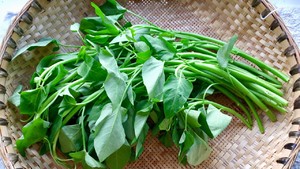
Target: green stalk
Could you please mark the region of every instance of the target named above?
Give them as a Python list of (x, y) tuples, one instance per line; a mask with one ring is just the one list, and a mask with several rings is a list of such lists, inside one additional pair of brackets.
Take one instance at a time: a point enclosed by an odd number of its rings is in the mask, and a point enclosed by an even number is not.
[(67, 83), (76, 77), (78, 74), (76, 70), (74, 70), (74, 71), (61, 81), (60, 80), (60, 84), (64, 84)]
[[(247, 70), (250, 73), (257, 76), (261, 76), (267, 80), (271, 82), (270, 84), (275, 87), (280, 88), (282, 87), (281, 82), (278, 81), (278, 80), (271, 76), (259, 70), (258, 70), (251, 66), (246, 64), (239, 61), (232, 60), (232, 65), (236, 66), (240, 70), (245, 69), (243, 70)], [(193, 46), (192, 48), (195, 49), (196, 52), (184, 52), (178, 53), (176, 54), (184, 58), (190, 58), (192, 57), (203, 60), (210, 60), (215, 59), (216, 61), (216, 54), (208, 50), (198, 47)]]
[(262, 61), (256, 58), (251, 56), (252, 55), (247, 54), (236, 48), (233, 48), (232, 53), (242, 57), (248, 60), (256, 65), (263, 70), (266, 70), (270, 72), (275, 75), (281, 79), (285, 82), (287, 82), (289, 80), (289, 76), (285, 74), (280, 71), (279, 70), (267, 65)]
[(252, 89), (261, 94), (267, 97), (268, 98), (269, 98), (276, 102), (279, 106), (283, 106), (284, 107), (288, 105), (288, 101), (276, 94), (271, 91), (268, 90), (262, 86), (259, 85), (254, 83), (245, 83), (246, 86), (250, 89)]
[(196, 46), (192, 46), (191, 49), (192, 51), (205, 54), (216, 57), (217, 55), (217, 54), (204, 48), (203, 48)]
[(277, 88), (281, 88), (282, 87), (282, 83), (272, 76), (268, 75), (270, 74), (264, 73), (264, 72), (257, 69), (249, 65), (239, 61), (233, 61), (232, 64), (248, 71), (255, 75), (260, 76), (264, 78), (268, 81), (269, 81), (275, 85), (275, 83)]
[[(74, 160), (72, 159), (65, 159), (59, 158), (56, 151), (58, 139), (59, 138), (60, 130), (56, 133), (56, 134), (54, 138), (52, 146), (52, 151), (51, 153), (52, 157), (56, 160), (54, 161), (62, 165), (67, 168), (71, 167), (70, 166), (70, 165), (65, 162), (72, 161)], [(52, 144), (48, 145), (51, 146), (51, 145)]]
[[(277, 79), (270, 75), (251, 66), (242, 62), (234, 60), (232, 60), (231, 63), (236, 66), (245, 70), (246, 70), (251, 73), (255, 75), (260, 76), (264, 78), (268, 81), (272, 82), (277, 88), (281, 88), (282, 86), (281, 82), (277, 80)], [(208, 50), (204, 48), (193, 46), (192, 49), (193, 50), (197, 53), (205, 54), (208, 55), (212, 56), (216, 58), (217, 56), (217, 54)], [(194, 57), (197, 58), (199, 57), (195, 56), (197, 54), (193, 54)], [(202, 57), (198, 58), (200, 59), (204, 58)], [(192, 51), (191, 53), (193, 53)], [(210, 57), (209, 59), (211, 59)], [(208, 57), (207, 58), (208, 60)]]
[(65, 126), (74, 115), (85, 105), (77, 105), (79, 106), (75, 106), (72, 110), (71, 112), (70, 110), (70, 112), (64, 119), (62, 123), (62, 126)]
[(77, 60), (76, 56), (75, 58), (67, 60), (60, 61), (52, 65), (44, 70), (40, 76), (39, 76), (41, 80), (37, 85), (38, 86), (42, 85), (40, 84), (42, 81), (46, 81), (48, 79), (42, 79), (48, 76), (46, 75), (51, 72), (52, 70), (53, 72), (53, 69), (60, 65), (63, 65), (64, 64), (73, 62)]
[[(237, 48), (233, 48), (231, 52), (231, 53), (239, 56), (251, 62), (257, 66), (262, 70), (266, 70), (272, 73), (272, 74), (276, 76), (285, 82), (287, 82), (289, 80), (289, 76), (283, 73), (277, 69), (274, 68), (268, 65), (262, 61), (246, 53), (241, 51), (241, 50)], [(218, 46), (211, 44), (204, 44), (200, 46), (203, 47), (207, 49), (218, 50), (219, 50), (220, 46)]]
[[(246, 114), (248, 122), (250, 125), (251, 126), (253, 125), (253, 121), (250, 113), (247, 109), (233, 93), (235, 93), (235, 91), (231, 90), (231, 92), (224, 88), (224, 87), (217, 85), (214, 86), (214, 87), (234, 102), (235, 102), (237, 106), (241, 108), (244, 113)], [(185, 76), (190, 77), (196, 77), (196, 78), (206, 82), (210, 84), (212, 84), (214, 83), (211, 79), (203, 77), (204, 76), (199, 76), (199, 74), (192, 72), (191, 72), (187, 70), (183, 70), (182, 72)], [(168, 73), (173, 73), (175, 72), (175, 68), (164, 67), (164, 71)]]
[(233, 86), (235, 87), (246, 96), (247, 96), (257, 105), (266, 113), (271, 120), (271, 121), (275, 121), (277, 120), (275, 115), (270, 111), (264, 103), (263, 103), (252, 93), (239, 81), (234, 77), (229, 75), (229, 74), (224, 71), (220, 69), (214, 65), (207, 64), (203, 63), (198, 63), (194, 62), (189, 64), (201, 70), (207, 70), (216, 74), (222, 77), (223, 77), (229, 81), (231, 81)]
[(229, 63), (228, 68), (229, 70), (232, 75), (237, 78), (244, 81), (252, 82), (259, 85), (264, 87), (274, 93), (275, 93), (280, 96), (284, 96), (283, 95), (282, 91), (272, 85), (271, 83), (264, 80), (244, 70), (233, 65), (230, 65)]
[(244, 97), (244, 99), (249, 107), (251, 111), (252, 112), (255, 119), (258, 125), (258, 127), (261, 133), (264, 133), (265, 131), (263, 124), (260, 117), (259, 116), (253, 104), (249, 99), (248, 97)]
[[(200, 76), (196, 73), (192, 72), (188, 70), (181, 70), (181, 72), (185, 75), (183, 76), (191, 77), (195, 77)], [(175, 74), (173, 73), (175, 73), (175, 69), (177, 68), (173, 68), (165, 66), (164, 68), (164, 72), (167, 73)]]
[(199, 99), (201, 101), (194, 102), (189, 104), (189, 106), (195, 106), (196, 104), (199, 105), (206, 105), (210, 104), (217, 108), (225, 111), (233, 115), (243, 122), (249, 129), (252, 129), (252, 127), (246, 119), (240, 114), (234, 110), (232, 109), (217, 103), (212, 101)]
[(63, 121), (62, 125), (66, 125), (71, 118), (77, 113), (78, 113), (79, 110), (86, 105), (91, 102), (98, 98), (104, 91), (104, 89), (102, 88), (98, 90), (84, 99), (81, 103), (77, 103), (75, 107), (70, 111)]
[(216, 58), (210, 55), (205, 54), (201, 53), (191, 52), (182, 52), (175, 54), (181, 58), (183, 58), (187, 59), (196, 58), (202, 60), (212, 60), (216, 61)]
[(83, 144), (82, 142), (83, 146), (83, 150), (86, 151), (87, 151), (86, 146), (86, 142), (85, 133), (84, 124), (85, 126), (84, 119), (85, 107), (83, 107), (81, 114), (81, 118), (82, 122), (81, 120), (81, 126), (82, 138)]
[(226, 96), (236, 104), (246, 115), (248, 121), (251, 126), (253, 126), (253, 121), (250, 113), (246, 107), (244, 105), (236, 96), (226, 89), (220, 86), (216, 85), (217, 86), (213, 86), (223, 94)]
[[(247, 71), (236, 66), (230, 64), (229, 63), (228, 68), (230, 71), (230, 73), (239, 79), (245, 80), (246, 81), (250, 81), (258, 84), (264, 87), (280, 96), (284, 96), (283, 95), (282, 91), (273, 86), (272, 84), (256, 76), (255, 76)], [(189, 58), (195, 58), (207, 61), (208, 60), (212, 60), (216, 61), (216, 58), (213, 57), (205, 54), (189, 52), (180, 52), (182, 53), (177, 53), (178, 56), (184, 58), (188, 59)]]
[(62, 91), (63, 91), (67, 88), (77, 85), (84, 82), (84, 79), (80, 78), (82, 79), (79, 79), (65, 86), (61, 89), (57, 91), (50, 96), (42, 103), (40, 108), (39, 109), (35, 118), (36, 118), (40, 117), (42, 113), (48, 109), (55, 101), (58, 97)]
[(263, 101), (266, 105), (270, 106), (282, 114), (284, 114), (288, 111), (287, 110), (279, 105), (274, 101), (270, 98), (269, 98), (266, 96), (256, 91), (249, 89), (252, 92)]
[[(205, 47), (209, 47), (206, 49), (210, 49), (217, 50), (226, 43), (220, 40), (206, 36), (194, 33), (178, 31), (169, 30), (165, 30), (152, 25), (144, 25), (141, 27), (152, 29), (163, 32), (173, 33), (177, 38), (179, 34), (180, 35), (183, 35), (187, 37), (191, 37), (194, 41), (194, 38), (210, 42), (212, 42)], [(253, 63), (263, 70), (267, 70), (281, 79), (286, 82), (289, 80), (289, 76), (274, 68), (265, 64), (264, 62), (246, 53), (235, 47), (234, 47), (231, 52), (232, 53), (242, 57), (243, 58)], [(137, 27), (141, 26), (142, 25), (137, 25)], [(204, 46), (202, 45), (201, 45), (202, 47)]]

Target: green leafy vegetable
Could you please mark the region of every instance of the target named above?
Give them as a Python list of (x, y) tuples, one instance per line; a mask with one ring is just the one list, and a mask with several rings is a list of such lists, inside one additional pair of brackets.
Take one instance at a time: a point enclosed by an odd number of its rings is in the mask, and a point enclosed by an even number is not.
[(26, 124), (22, 129), (23, 136), (18, 140), (17, 139), (16, 144), (17, 148), (22, 156), (25, 156), (25, 149), (30, 146), (44, 139), (45, 135), (46, 137), (47, 129), (49, 128), (50, 124), (49, 122), (45, 121), (40, 118), (37, 118)]
[(190, 150), (186, 153), (188, 163), (192, 165), (198, 165), (206, 159), (208, 158), (212, 150), (208, 145), (206, 141), (205, 141), (200, 137), (198, 135), (194, 134), (193, 136), (194, 138), (194, 142), (190, 148)]
[(129, 145), (125, 145), (125, 143), (120, 149), (116, 151), (107, 158), (105, 162), (110, 169), (117, 169), (124, 168), (125, 166), (128, 162), (130, 158), (131, 152), (131, 147)]
[[(228, 113), (237, 118), (250, 129), (254, 126), (253, 119), (255, 119), (261, 132), (265, 132), (262, 122), (257, 112), (258, 107), (273, 121), (277, 120), (275, 112), (285, 113), (287, 104), (282, 91), (283, 81), (288, 81), (289, 77), (282, 72), (238, 49), (233, 44), (238, 40), (236, 35), (226, 42), (197, 34), (160, 28), (139, 15), (123, 7), (116, 0), (108, 0), (100, 7), (93, 3), (91, 4), (97, 16), (82, 18), (80, 22), (70, 26), (70, 30), (78, 34), (83, 42), (82, 46), (74, 46), (75, 52), (52, 54), (45, 57), (40, 61), (30, 81), (30, 88), (25, 90), (18, 86), (8, 100), (11, 104), (15, 105), (23, 116), (28, 117), (26, 125), (22, 129), (22, 135), (16, 142), (16, 147), (21, 155), (25, 156), (26, 149), (37, 143), (42, 143), (41, 153), (50, 153), (58, 164), (75, 168), (79, 165), (86, 169), (103, 168), (110, 168), (115, 169), (124, 168), (126, 164), (139, 158), (145, 148), (144, 144), (150, 132), (160, 140), (162, 144), (168, 147), (174, 145), (179, 148), (178, 161), (183, 164), (197, 165), (206, 160), (212, 151), (208, 144), (208, 139), (215, 139), (229, 124), (232, 118)], [(20, 49), (14, 58), (26, 51), (39, 47), (44, 47), (51, 43), (58, 47), (63, 46), (74, 47), (70, 45), (64, 45), (53, 39), (47, 38), (34, 44), (28, 45)], [(210, 99), (215, 93), (223, 94), (236, 104), (241, 110), (232, 109)], [(133, 25), (124, 16), (127, 12), (147, 23)], [(248, 65), (230, 58), (232, 54), (242, 58), (255, 66)], [(58, 151), (64, 153), (64, 157), (58, 156)], [(70, 166), (71, 161), (75, 164)]]
[(60, 132), (59, 139), (59, 140), (61, 147), (62, 152), (65, 153), (76, 151), (78, 151), (81, 149), (83, 141), (81, 140), (83, 139), (80, 125), (78, 124), (74, 124), (76, 125), (67, 125), (62, 127)]
[(13, 60), (19, 56), (19, 55), (23, 53), (27, 50), (29, 50), (29, 51), (34, 49), (38, 47), (44, 47), (52, 43), (56, 45), (56, 47), (52, 49), (55, 51), (57, 51), (59, 46), (59, 42), (55, 39), (49, 38), (43, 38), (41, 39), (36, 43), (28, 45), (24, 47), (17, 51), (17, 53), (13, 56), (12, 60)]
[(163, 62), (158, 60), (153, 57), (150, 57), (143, 65), (142, 71), (143, 83), (145, 84), (149, 97), (150, 100), (157, 102), (161, 101), (163, 96), (163, 86), (165, 82), (164, 65), (164, 63)]
[(214, 138), (218, 136), (230, 123), (232, 118), (229, 116), (222, 113), (218, 109), (211, 105), (209, 105), (207, 109), (207, 113), (206, 120), (208, 124), (209, 128), (211, 132), (214, 137)]
[(102, 162), (109, 156), (119, 149), (125, 142), (125, 134), (124, 129), (122, 126), (121, 111), (123, 110), (119, 109), (113, 110), (113, 108), (111, 104), (107, 104), (102, 110), (99, 118), (96, 123), (96, 126), (95, 131), (96, 136), (94, 140), (94, 147), (100, 162)]
[(191, 82), (182, 77), (178, 77), (178, 78), (172, 75), (171, 74), (165, 83), (164, 88), (163, 100), (164, 106), (164, 110), (166, 118), (170, 118), (176, 115), (176, 114), (184, 105), (187, 101), (191, 92), (192, 92), (193, 86)]
[(40, 88), (35, 88), (37, 89), (26, 90), (28, 91), (21, 92), (20, 97), (20, 113), (23, 114), (34, 115), (38, 110), (45, 99), (46, 99), (47, 95), (44, 90)]
[(20, 105), (20, 92), (22, 91), (23, 87), (24, 86), (21, 85), (17, 86), (17, 87), (12, 95), (8, 98), (8, 102), (17, 107), (21, 106)]
[(223, 68), (227, 68), (229, 60), (231, 59), (230, 55), (231, 51), (233, 48), (234, 44), (237, 40), (238, 36), (236, 35), (234, 35), (229, 41), (229, 42), (225, 44), (218, 50), (217, 54), (217, 58), (219, 65)]
[(79, 152), (70, 153), (69, 155), (77, 162), (82, 162), (84, 168), (89, 169), (96, 169), (94, 168), (98, 169), (107, 167), (105, 165), (101, 163), (96, 160), (85, 151), (77, 151)]

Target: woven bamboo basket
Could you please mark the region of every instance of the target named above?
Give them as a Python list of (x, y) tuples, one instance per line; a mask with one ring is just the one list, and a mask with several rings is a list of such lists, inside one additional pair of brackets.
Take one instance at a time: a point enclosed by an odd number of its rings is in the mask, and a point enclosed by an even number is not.
[[(240, 35), (236, 47), (291, 75), (291, 80), (284, 85), (285, 98), (290, 102), (287, 115), (278, 115), (278, 121), (273, 123), (261, 114), (266, 130), (265, 134), (260, 133), (256, 125), (251, 131), (235, 118), (228, 128), (214, 140), (209, 142), (213, 150), (211, 156), (199, 166), (184, 166), (178, 163), (177, 158), (178, 149), (176, 147), (166, 148), (155, 138), (148, 136), (145, 145), (145, 149), (139, 160), (128, 165), (127, 168), (214, 168), (218, 169), (227, 168), (290, 168), (299, 149), (300, 101), (299, 97), (300, 77), (299, 50), (285, 25), (270, 3), (265, 0), (244, 1), (240, 0), (130, 0), (121, 3), (126, 7), (142, 15), (159, 26), (165, 28), (199, 33), (226, 41), (234, 34)], [(20, 129), (24, 125), (20, 120), (20, 116), (6, 106), (8, 98), (19, 84), (28, 85), (29, 78), (35, 69), (35, 66), (42, 57), (48, 55), (50, 51), (46, 48), (41, 48), (25, 54), (19, 60), (10, 61), (15, 51), (29, 43), (33, 43), (43, 37), (50, 37), (58, 39), (65, 44), (80, 44), (80, 39), (68, 28), (75, 22), (79, 22), (82, 17), (94, 15), (94, 10), (90, 7), (90, 0), (46, 0), (29, 0), (22, 11), (13, 22), (1, 46), (0, 57), (0, 120), (1, 154), (7, 168), (62, 168), (52, 160), (50, 153), (40, 157), (38, 153), (38, 147), (35, 146), (27, 150), (27, 157), (20, 156), (14, 147), (15, 142), (21, 135)], [(70, 49), (60, 49), (65, 53)], [(133, 23), (141, 22), (132, 19)]]

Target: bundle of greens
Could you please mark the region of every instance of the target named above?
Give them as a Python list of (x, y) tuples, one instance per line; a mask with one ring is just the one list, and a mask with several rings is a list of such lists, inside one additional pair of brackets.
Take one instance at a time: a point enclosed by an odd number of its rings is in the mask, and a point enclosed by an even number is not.
[[(73, 46), (77, 51), (70, 53), (55, 53), (43, 58), (38, 65), (30, 83), (31, 89), (23, 90), (20, 86), (8, 100), (19, 108), (20, 113), (29, 117), (28, 122), (22, 129), (23, 136), (16, 141), (16, 148), (24, 157), (27, 148), (36, 143), (41, 143), (40, 153), (50, 152), (54, 160), (58, 163), (70, 167), (70, 161), (81, 165), (85, 168), (123, 168), (128, 162), (136, 160), (142, 154), (144, 142), (150, 130), (166, 146), (176, 145), (179, 149), (178, 160), (184, 164), (198, 165), (208, 157), (212, 149), (208, 146), (208, 139), (217, 137), (230, 123), (231, 117), (221, 112), (221, 110), (233, 115), (251, 129), (255, 118), (261, 132), (265, 132), (257, 109), (261, 109), (272, 121), (277, 121), (273, 110), (284, 113), (288, 102), (283, 98), (282, 83), (288, 81), (289, 77), (278, 70), (234, 47), (238, 36), (233, 36), (228, 43), (202, 35), (159, 28), (142, 17), (123, 7), (114, 0), (109, 0), (100, 7), (92, 3), (98, 17), (87, 17), (71, 26), (71, 30), (79, 35), (83, 42), (82, 46)], [(206, 98), (215, 92), (222, 93), (236, 104), (240, 109), (242, 113)], [(24, 47), (17, 52), (14, 59), (27, 50), (45, 46), (52, 43), (58, 48), (65, 45), (54, 39), (46, 38), (36, 43)], [(125, 19), (124, 13), (129, 13), (147, 22), (147, 24), (133, 25)], [(257, 68), (231, 58), (232, 54), (241, 57), (257, 66)], [(64, 157), (59, 155), (58, 151), (64, 153)]]

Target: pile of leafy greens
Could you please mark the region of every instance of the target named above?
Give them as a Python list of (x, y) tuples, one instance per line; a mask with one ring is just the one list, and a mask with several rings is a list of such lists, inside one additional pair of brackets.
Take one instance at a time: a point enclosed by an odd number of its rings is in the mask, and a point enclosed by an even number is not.
[[(43, 58), (38, 65), (30, 81), (30, 89), (26, 90), (19, 86), (9, 100), (9, 101), (19, 108), (20, 113), (29, 117), (28, 122), (22, 129), (23, 135), (16, 142), (16, 147), (21, 155), (25, 156), (26, 149), (37, 143), (41, 143), (40, 153), (50, 152), (57, 163), (70, 167), (70, 161), (81, 165), (85, 168), (123, 168), (128, 162), (136, 160), (142, 154), (144, 142), (150, 130), (166, 147), (174, 145), (179, 148), (178, 161), (184, 164), (198, 165), (208, 157), (212, 150), (208, 144), (208, 139), (216, 138), (230, 123), (231, 117), (221, 112), (222, 110), (237, 117), (250, 129), (253, 125), (253, 117), (255, 118), (261, 131), (265, 132), (256, 109), (262, 109), (273, 122), (277, 119), (272, 109), (285, 114), (286, 100), (282, 98), (282, 81), (288, 81), (288, 76), (234, 47), (237, 36), (233, 36), (228, 43), (198, 34), (162, 29), (122, 6), (114, 0), (108, 0), (100, 7), (92, 3), (97, 16), (83, 18), (80, 22), (71, 26), (71, 30), (78, 33), (82, 40), (84, 45), (80, 46), (74, 46), (76, 52), (66, 53), (55, 53)], [(222, 93), (238, 105), (241, 111), (237, 111), (208, 99), (207, 96), (216, 92)], [(24, 47), (17, 52), (14, 59), (27, 50), (45, 46), (51, 43), (57, 47), (66, 46), (57, 40), (45, 37), (38, 42)], [(144, 20), (147, 24), (132, 25), (123, 15), (127, 12)], [(231, 58), (232, 53), (254, 63), (258, 69)], [(58, 156), (58, 151), (64, 153), (64, 157)]]

